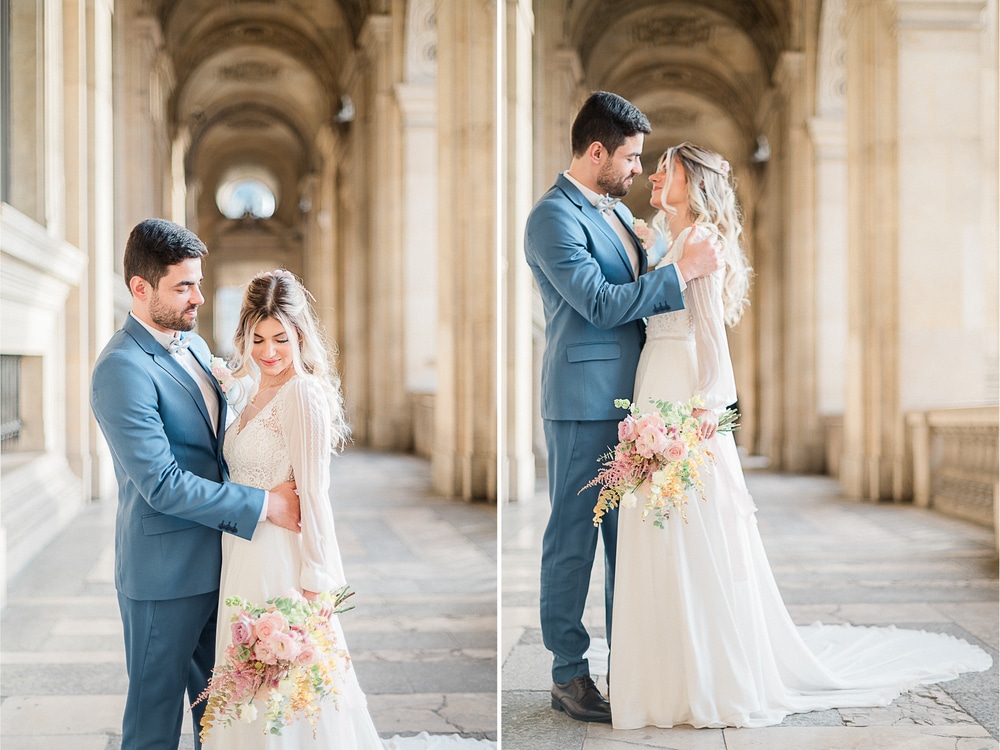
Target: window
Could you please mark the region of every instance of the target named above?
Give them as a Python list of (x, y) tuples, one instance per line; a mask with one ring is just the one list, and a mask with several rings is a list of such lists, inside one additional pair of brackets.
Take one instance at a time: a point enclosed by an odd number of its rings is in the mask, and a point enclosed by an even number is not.
[(219, 210), (229, 219), (240, 219), (246, 217), (258, 219), (267, 219), (273, 215), (276, 207), (276, 199), (273, 191), (261, 181), (256, 179), (242, 179), (224, 183), (217, 192), (216, 199)]
[(20, 381), (21, 357), (14, 355), (0, 355), (0, 444), (4, 450), (16, 447), (20, 436), (23, 423), (21, 419), (21, 396)]

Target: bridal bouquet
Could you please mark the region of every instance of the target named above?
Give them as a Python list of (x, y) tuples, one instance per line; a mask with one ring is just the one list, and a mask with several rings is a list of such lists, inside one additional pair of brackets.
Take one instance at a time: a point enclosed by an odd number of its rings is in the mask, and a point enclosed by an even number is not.
[(263, 605), (254, 604), (237, 596), (226, 598), (226, 605), (240, 608), (233, 616), (231, 625), (232, 643), (226, 648), (226, 663), (215, 668), (207, 688), (192, 705), (206, 701), (200, 736), (206, 739), (215, 724), (231, 725), (237, 719), (251, 724), (257, 717), (256, 699), (266, 702), (264, 732), (277, 735), (286, 726), (301, 718), (308, 718), (312, 724), (322, 708), (320, 700), (335, 696), (334, 677), (342, 662), (348, 664), (349, 658), (344, 651), (337, 651), (336, 634), (323, 609), (332, 607), (335, 615), (354, 608), (343, 603), (354, 593), (345, 587), (322, 595), (319, 601), (309, 601), (296, 591), (269, 600)]
[[(697, 396), (686, 402), (653, 401), (656, 411), (642, 413), (627, 399), (615, 399), (615, 407), (629, 410), (629, 415), (618, 424), (619, 441), (613, 451), (600, 457), (603, 467), (595, 478), (579, 491), (595, 486), (601, 487), (594, 511), (594, 525), (599, 525), (607, 511), (620, 505), (626, 508), (636, 507), (640, 490), (649, 495), (641, 511), (643, 520), (653, 513), (655, 526), (660, 529), (674, 507), (687, 522), (685, 510), (687, 491), (693, 488), (704, 498), (699, 469), (707, 461), (714, 461), (714, 456), (704, 445), (699, 433), (700, 420), (691, 413), (704, 405), (703, 399)], [(718, 432), (730, 432), (737, 427), (738, 413), (727, 408), (719, 417)]]

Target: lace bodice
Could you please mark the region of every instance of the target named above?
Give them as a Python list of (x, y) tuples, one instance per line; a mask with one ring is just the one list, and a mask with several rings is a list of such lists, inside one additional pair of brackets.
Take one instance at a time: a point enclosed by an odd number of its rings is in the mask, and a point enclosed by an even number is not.
[[(697, 381), (694, 393), (704, 398), (706, 409), (721, 409), (735, 402), (737, 397), (733, 369), (729, 352), (722, 295), (724, 271), (720, 270), (710, 276), (691, 280), (683, 293), (685, 309), (653, 316), (648, 319), (646, 347), (656, 346), (658, 342), (681, 341), (693, 344), (696, 362)], [(681, 232), (657, 266), (661, 267), (678, 261), (691, 228)]]
[(648, 320), (646, 332), (647, 336), (647, 341), (655, 339), (666, 339), (693, 340), (695, 335), (695, 325), (685, 296), (685, 308), (680, 310), (651, 316)]
[(336, 538), (329, 494), (331, 449), (329, 402), (320, 384), (295, 376), (241, 429), (237, 418), (225, 433), (224, 453), (233, 482), (268, 490), (294, 478), (300, 502), (302, 564), (300, 574), (300, 587), (312, 591), (324, 591), (343, 584), (344, 575)]
[(238, 417), (228, 429), (224, 446), (224, 454), (230, 470), (230, 479), (234, 482), (266, 490), (293, 478), (292, 465), (282, 427), (284, 412), (283, 401), (287, 391), (287, 383), (241, 431)]

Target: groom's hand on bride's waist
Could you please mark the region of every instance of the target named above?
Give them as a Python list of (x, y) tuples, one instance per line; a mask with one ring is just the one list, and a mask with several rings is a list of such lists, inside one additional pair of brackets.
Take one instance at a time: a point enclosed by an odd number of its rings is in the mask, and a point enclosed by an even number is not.
[(279, 485), (269, 491), (267, 515), (267, 519), (276, 525), (300, 533), (300, 523), (301, 517), (299, 500), (294, 480)]

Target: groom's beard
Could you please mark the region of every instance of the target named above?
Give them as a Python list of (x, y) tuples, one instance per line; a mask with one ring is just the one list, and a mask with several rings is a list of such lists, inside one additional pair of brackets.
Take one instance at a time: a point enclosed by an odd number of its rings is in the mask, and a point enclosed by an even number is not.
[(609, 161), (603, 165), (597, 176), (597, 186), (608, 195), (614, 197), (623, 197), (628, 194), (634, 175), (630, 173), (624, 176), (616, 176)]
[(191, 331), (196, 327), (197, 317), (185, 318), (185, 313), (193, 310), (197, 312), (197, 306), (190, 306), (182, 311), (172, 309), (161, 303), (158, 296), (154, 295), (150, 301), (149, 312), (151, 320), (158, 325), (171, 330), (180, 331)]

